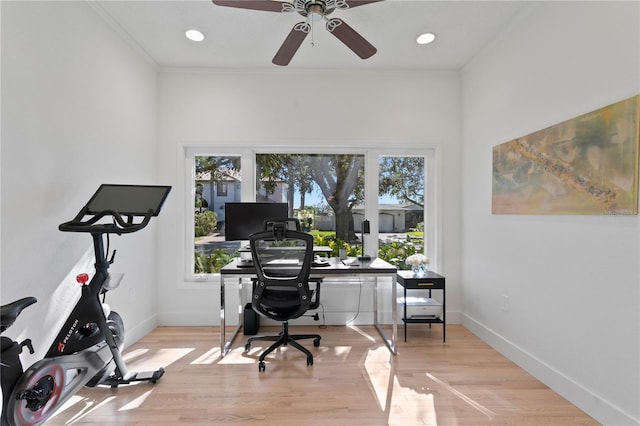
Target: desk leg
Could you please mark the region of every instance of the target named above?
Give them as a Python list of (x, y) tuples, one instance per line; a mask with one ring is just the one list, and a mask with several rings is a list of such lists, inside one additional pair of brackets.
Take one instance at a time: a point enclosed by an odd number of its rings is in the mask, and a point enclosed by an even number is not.
[(220, 294), (220, 319), (219, 323), (220, 331), (220, 354), (223, 358), (225, 354), (226, 339), (225, 308), (225, 279), (224, 275), (221, 275)]
[(403, 308), (403, 313), (404, 333), (404, 340), (406, 343), (407, 339), (407, 320), (406, 322), (407, 314), (407, 291), (406, 286), (403, 286), (403, 301), (404, 299)]
[(378, 276), (375, 277), (375, 286), (373, 294), (374, 304), (374, 324), (380, 335), (392, 354), (396, 356), (397, 320), (397, 308), (396, 303), (397, 293), (396, 278), (395, 274), (391, 277), (392, 293), (392, 334), (391, 340), (387, 337), (379, 322), (378, 309)]
[(397, 354), (396, 344), (397, 336), (397, 325), (398, 327), (397, 320), (398, 316), (397, 311), (397, 278), (396, 274), (391, 276), (391, 281), (392, 293), (391, 297), (392, 315), (392, 346), (393, 344), (392, 352), (394, 355)]
[[(226, 291), (225, 286), (225, 280), (224, 276), (221, 276), (220, 315), (220, 349), (221, 357), (224, 357), (230, 350), (233, 342), (237, 336), (242, 325), (242, 310), (240, 306), (238, 313), (238, 325), (228, 341), (226, 339), (225, 306), (226, 305), (225, 296)], [(239, 303), (242, 304), (242, 283), (238, 281), (239, 295)]]

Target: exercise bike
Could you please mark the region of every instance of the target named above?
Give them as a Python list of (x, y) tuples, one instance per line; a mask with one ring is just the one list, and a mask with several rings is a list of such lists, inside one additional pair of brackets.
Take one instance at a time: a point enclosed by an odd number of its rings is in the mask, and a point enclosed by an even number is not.
[[(87, 273), (79, 274), (75, 279), (82, 285), (80, 298), (43, 358), (24, 371), (19, 356), (25, 346), (33, 355), (34, 349), (30, 338), (18, 343), (5, 336), (0, 337), (1, 350), (0, 377), (3, 399), (1, 425), (41, 425), (83, 386), (107, 385), (112, 387), (133, 382), (144, 381), (154, 384), (164, 375), (164, 368), (148, 372), (129, 372), (121, 354), (124, 342), (124, 324), (117, 312), (111, 311), (105, 301), (105, 294), (119, 285), (119, 280), (110, 276), (108, 270), (115, 258), (115, 249), (109, 258), (109, 235), (135, 232), (146, 227), (152, 216), (157, 216), (171, 188), (167, 186), (106, 185), (101, 186), (74, 219), (59, 226), (60, 231), (89, 233), (92, 237), (95, 257), (95, 273), (90, 281)], [(27, 297), (0, 307), (0, 333), (4, 333), (15, 321), (23, 310), (36, 302), (35, 297)]]

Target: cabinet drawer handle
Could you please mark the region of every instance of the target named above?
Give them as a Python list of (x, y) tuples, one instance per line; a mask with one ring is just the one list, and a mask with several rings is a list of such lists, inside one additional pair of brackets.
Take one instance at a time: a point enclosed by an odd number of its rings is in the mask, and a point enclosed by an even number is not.
[(416, 285), (421, 286), (432, 286), (435, 284), (433, 283), (419, 283)]

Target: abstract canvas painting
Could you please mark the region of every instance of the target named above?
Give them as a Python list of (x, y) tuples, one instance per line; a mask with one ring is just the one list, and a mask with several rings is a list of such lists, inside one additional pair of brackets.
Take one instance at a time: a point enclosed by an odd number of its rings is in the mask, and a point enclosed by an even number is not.
[(497, 214), (577, 214), (638, 215), (638, 184), (640, 95), (630, 98), (508, 142), (493, 147), (493, 172), (492, 213)]

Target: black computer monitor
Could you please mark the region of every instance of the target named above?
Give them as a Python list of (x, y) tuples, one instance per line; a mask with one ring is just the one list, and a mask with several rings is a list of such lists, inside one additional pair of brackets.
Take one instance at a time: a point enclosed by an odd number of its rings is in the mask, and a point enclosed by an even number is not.
[(274, 218), (286, 218), (288, 215), (288, 203), (250, 202), (227, 202), (225, 205), (225, 241), (249, 240), (251, 234), (265, 230), (265, 221)]

